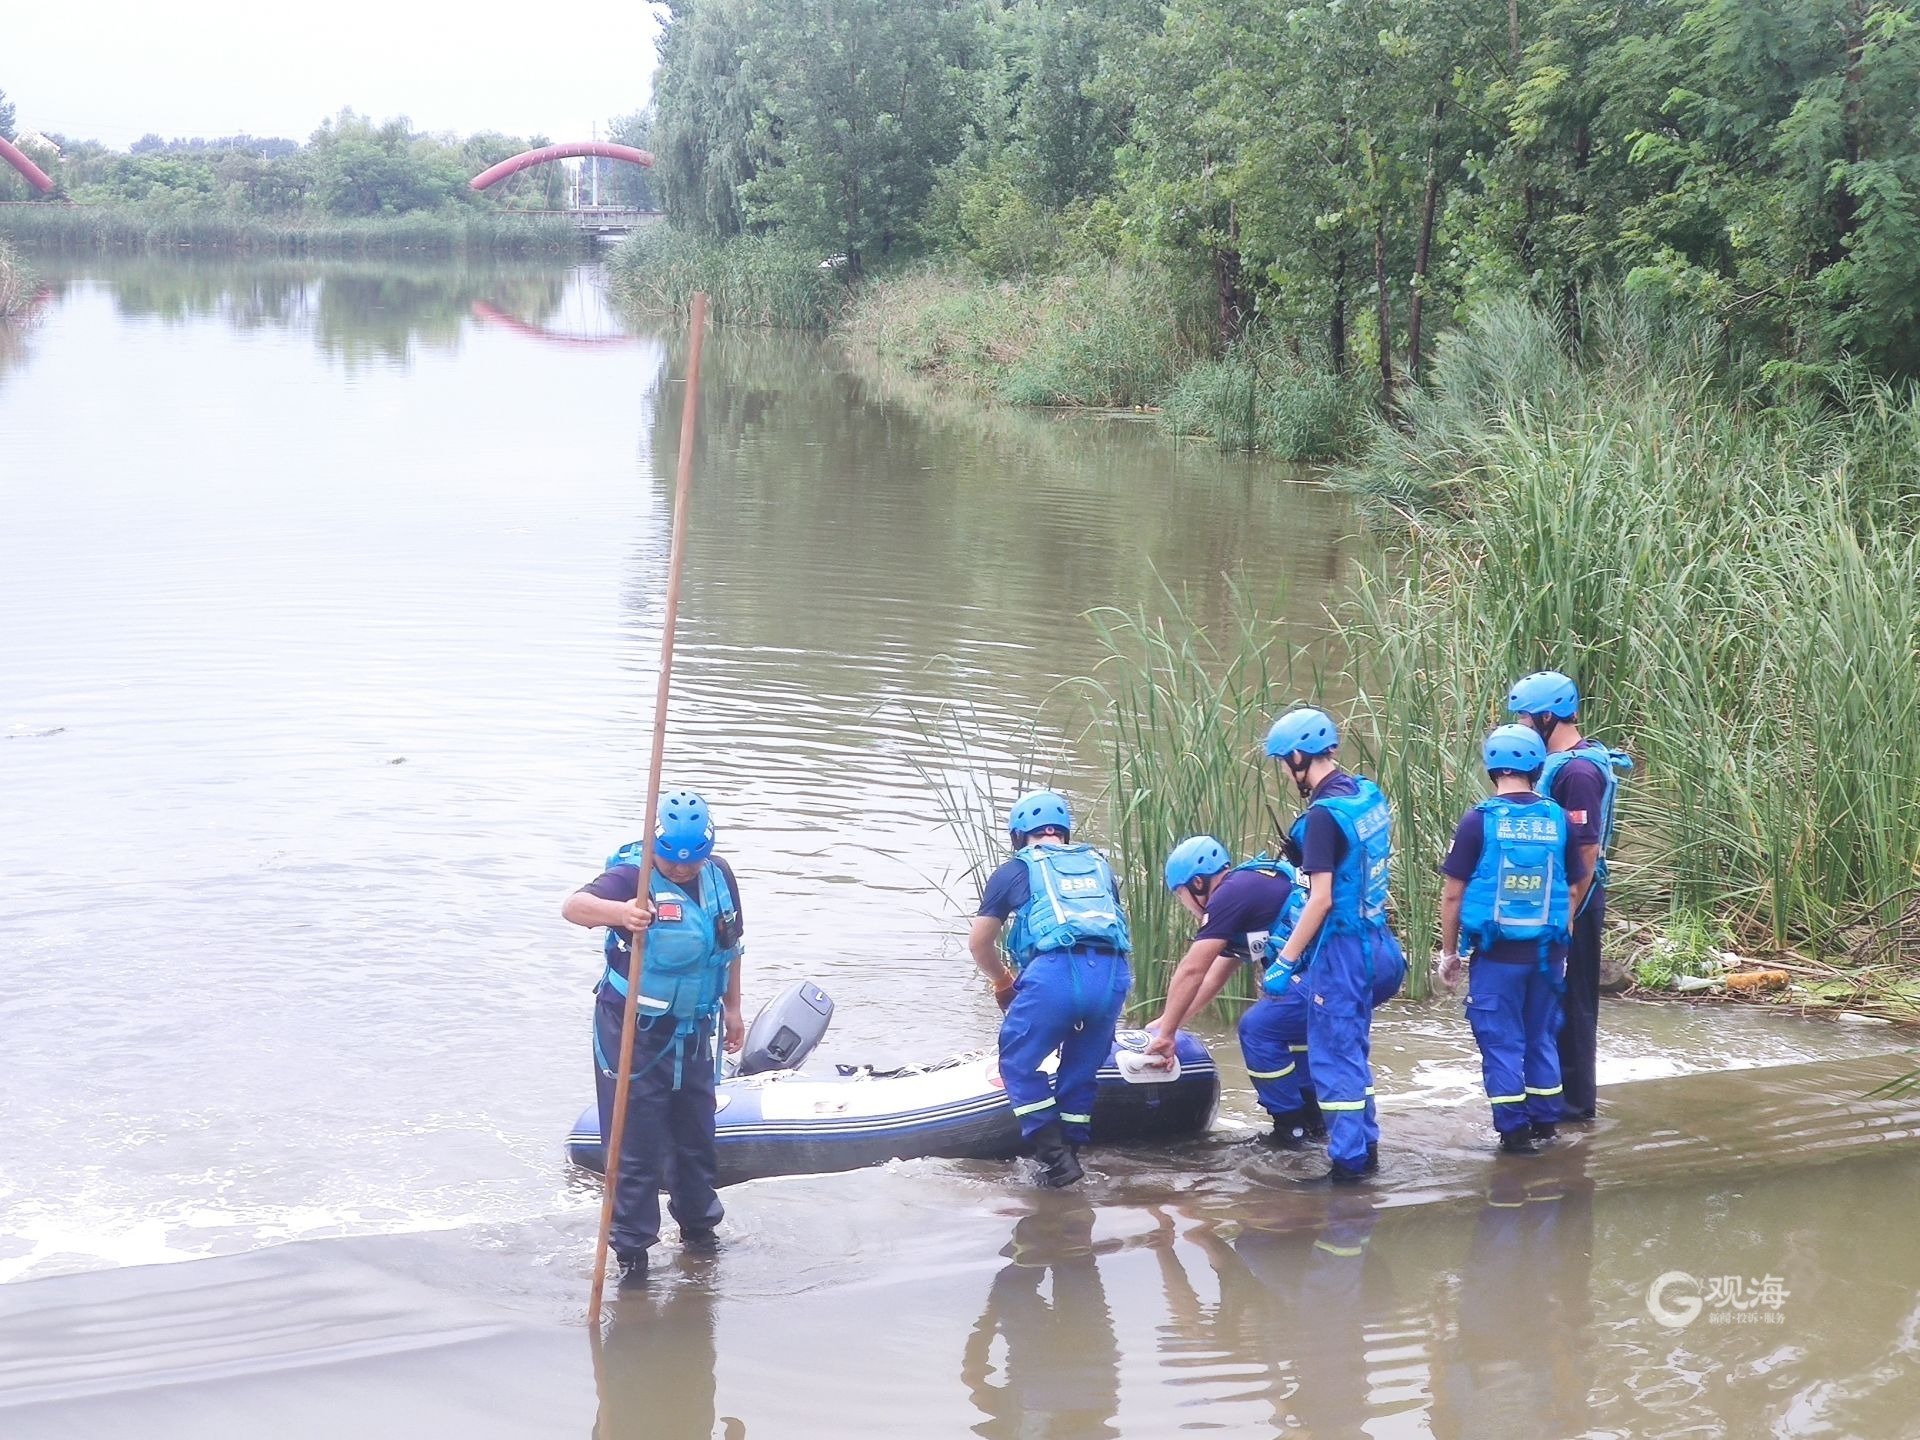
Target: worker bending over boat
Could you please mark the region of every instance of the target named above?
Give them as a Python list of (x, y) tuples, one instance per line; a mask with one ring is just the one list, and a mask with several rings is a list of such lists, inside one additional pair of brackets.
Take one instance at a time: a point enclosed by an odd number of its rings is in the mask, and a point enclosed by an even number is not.
[[(1259, 1139), (1276, 1148), (1298, 1150), (1328, 1137), (1312, 1078), (1308, 1041), (1310, 990), (1302, 974), (1277, 959), (1306, 905), (1308, 886), (1298, 870), (1284, 857), (1259, 856), (1235, 866), (1224, 844), (1209, 835), (1184, 839), (1168, 856), (1164, 873), (1168, 888), (1200, 924), (1194, 939), (1172, 975), (1163, 1013), (1149, 1028), (1155, 1033), (1147, 1055), (1166, 1063), (1174, 1058), (1178, 1029), (1218, 997), (1240, 965), (1252, 963), (1262, 971), (1258, 998), (1243, 1012), (1237, 1029), (1244, 1057), (1259, 1103), (1272, 1117), (1272, 1130)], [(1404, 966), (1382, 962), (1375, 970), (1372, 1005), (1377, 1006), (1397, 992), (1404, 977)]]
[[(999, 1034), (1000, 1073), (1009, 1100), (1050, 1188), (1069, 1186), (1083, 1177), (1077, 1151), (1090, 1140), (1098, 1070), (1109, 1056), (1130, 983), (1130, 938), (1116, 878), (1104, 854), (1089, 845), (1072, 843), (1072, 821), (1066, 799), (1049, 790), (1024, 795), (1011, 809), (1007, 827), (1014, 855), (989, 876), (969, 936), (970, 957), (991, 983), (1005, 1016)], [(1040, 1067), (1057, 1049), (1061, 1059), (1051, 1079)], [(1006, 960), (999, 952), (1004, 930)]]

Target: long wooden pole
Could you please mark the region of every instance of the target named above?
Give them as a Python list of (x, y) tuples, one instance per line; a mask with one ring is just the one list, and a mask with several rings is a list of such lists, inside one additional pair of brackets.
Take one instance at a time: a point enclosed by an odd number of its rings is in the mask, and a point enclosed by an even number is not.
[[(637, 894), (643, 900), (650, 896), (654, 862), (651, 835), (659, 800), (674, 647), (689, 510), (701, 360), (708, 304), (704, 291), (693, 294), (690, 321), (691, 337), (680, 433), (677, 476), (644, 819), (644, 843)], [(603, 1302), (606, 1268), (629, 1095), (646, 931), (630, 932), (629, 967), (617, 1071), (617, 1088), (604, 1146), (605, 1166), (602, 1204), (589, 1305), (589, 1324), (598, 1326)]]

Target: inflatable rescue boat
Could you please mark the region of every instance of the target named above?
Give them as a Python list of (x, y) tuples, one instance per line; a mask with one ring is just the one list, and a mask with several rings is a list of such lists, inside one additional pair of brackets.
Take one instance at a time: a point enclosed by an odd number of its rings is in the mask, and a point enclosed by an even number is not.
[[(726, 1185), (767, 1176), (839, 1172), (907, 1158), (1008, 1158), (1020, 1152), (1020, 1127), (1004, 1095), (994, 1051), (973, 1051), (930, 1063), (881, 1069), (867, 1064), (801, 1069), (831, 1019), (833, 1002), (815, 985), (800, 981), (763, 1008), (750, 1029), (736, 1069), (718, 1082), (716, 1126), (719, 1184)], [(1099, 1073), (1093, 1123), (1095, 1145), (1167, 1140), (1203, 1133), (1211, 1124), (1219, 1094), (1218, 1072), (1204, 1042), (1184, 1031), (1178, 1035), (1174, 1067), (1145, 1065), (1146, 1031), (1119, 1031), (1113, 1052)], [(586, 1169), (603, 1173), (605, 1158), (597, 1107), (589, 1105), (568, 1137), (568, 1158)]]

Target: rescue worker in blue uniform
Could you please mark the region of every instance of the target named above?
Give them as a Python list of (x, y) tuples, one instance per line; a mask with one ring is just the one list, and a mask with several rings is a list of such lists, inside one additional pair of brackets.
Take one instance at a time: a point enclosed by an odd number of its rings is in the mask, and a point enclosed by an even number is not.
[[(1005, 1016), (999, 1035), (1000, 1072), (1007, 1096), (1050, 1187), (1067, 1187), (1083, 1177), (1077, 1150), (1090, 1139), (1098, 1070), (1109, 1057), (1130, 982), (1130, 938), (1116, 878), (1104, 855), (1089, 845), (1073, 844), (1070, 808), (1058, 793), (1038, 790), (1021, 798), (1011, 809), (1007, 826), (1015, 854), (989, 876), (968, 940), (971, 958), (991, 983)], [(1058, 1049), (1061, 1059), (1051, 1081), (1040, 1065)], [(1007, 960), (998, 954), (1004, 928)]]
[(608, 1135), (616, 1090), (624, 1004), (631, 977), (630, 936), (645, 931), (629, 1097), (618, 1169), (611, 1240), (624, 1284), (645, 1280), (648, 1250), (659, 1240), (659, 1192), (664, 1181), (684, 1247), (710, 1250), (724, 1211), (715, 1189), (716, 1028), (721, 1028), (727, 1052), (738, 1051), (744, 1038), (740, 993), (744, 928), (737, 883), (728, 863), (713, 854), (715, 834), (709, 808), (699, 795), (684, 791), (667, 794), (659, 803), (652, 843), (654, 866), (647, 899), (639, 898), (643, 846), (638, 841), (615, 854), (602, 874), (567, 898), (562, 917), (582, 927), (607, 927), (604, 974), (597, 986), (593, 1042), (601, 1134)]
[(1575, 882), (1571, 897), (1572, 921), (1558, 1045), (1567, 1119), (1592, 1120), (1596, 1107), (1596, 1068), (1601, 950), (1608, 882), (1606, 856), (1613, 842), (1615, 804), (1620, 776), (1633, 768), (1629, 756), (1583, 736), (1578, 721), (1580, 698), (1575, 682), (1557, 670), (1533, 673), (1515, 682), (1508, 697), (1508, 710), (1542, 737), (1548, 753), (1539, 791), (1565, 809), (1576, 841), (1582, 850), (1585, 879)]
[(1292, 931), (1278, 951), (1268, 986), (1295, 972), (1304, 977), (1309, 1001), (1307, 1043), (1312, 1077), (1328, 1131), (1329, 1169), (1320, 1177), (1339, 1183), (1359, 1181), (1378, 1168), (1378, 1128), (1370, 1063), (1370, 1026), (1376, 982), (1386, 975), (1405, 975), (1405, 956), (1388, 923), (1392, 816), (1384, 795), (1372, 781), (1346, 773), (1334, 756), (1340, 739), (1334, 721), (1322, 710), (1303, 706), (1280, 716), (1267, 737), (1265, 752), (1285, 768), (1307, 805), (1288, 834), (1288, 856), (1308, 881), (1309, 897)]
[(1463, 947), (1472, 955), (1466, 1011), (1482, 1057), (1483, 1078), (1503, 1154), (1531, 1155), (1553, 1135), (1562, 1110), (1557, 1042), (1573, 882), (1581, 876), (1582, 854), (1562, 807), (1534, 791), (1548, 754), (1539, 736), (1529, 727), (1511, 724), (1493, 730), (1482, 746), (1483, 764), (1496, 793), (1466, 812), (1442, 866), (1440, 981), (1451, 989), (1460, 977)]
[[(1225, 846), (1212, 836), (1193, 836), (1177, 845), (1166, 860), (1165, 879), (1170, 892), (1199, 922), (1199, 930), (1172, 975), (1163, 1012), (1153, 1025), (1147, 1056), (1166, 1062), (1173, 1060), (1178, 1029), (1218, 997), (1240, 964), (1259, 965), (1263, 979), (1260, 996), (1243, 1014), (1237, 1027), (1243, 1055), (1260, 1104), (1272, 1116), (1272, 1128), (1260, 1141), (1282, 1149), (1301, 1149), (1328, 1136), (1313, 1084), (1307, 1037), (1310, 996), (1303, 977), (1276, 960), (1306, 904), (1307, 886), (1297, 869), (1285, 858), (1256, 857), (1235, 867)], [(1404, 976), (1402, 966), (1383, 963), (1377, 968), (1372, 995), (1375, 1006), (1396, 993)], [(1271, 990), (1263, 981), (1268, 971), (1276, 971)]]

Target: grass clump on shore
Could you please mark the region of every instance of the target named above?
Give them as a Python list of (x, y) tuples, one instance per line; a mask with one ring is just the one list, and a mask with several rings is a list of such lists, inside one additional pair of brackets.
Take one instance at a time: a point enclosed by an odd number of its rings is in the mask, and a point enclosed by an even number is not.
[(1746, 946), (1872, 958), (1915, 945), (1900, 920), (1920, 881), (1920, 537), (1920, 391), (1844, 378), (1831, 395), (1758, 408), (1729, 384), (1713, 338), (1624, 308), (1599, 315), (1577, 348), (1544, 316), (1516, 305), (1495, 307), (1441, 343), (1430, 389), (1408, 400), (1404, 429), (1379, 428), (1369, 453), (1343, 474), (1348, 485), (1397, 502), (1399, 544), (1377, 563), (1338, 618), (1341, 643), (1356, 660), (1357, 717), (1403, 825), (1402, 902), (1425, 914), (1439, 885), (1428, 869), (1478, 783), (1472, 748), (1484, 726), (1502, 718), (1504, 689), (1514, 675), (1549, 665), (1576, 675), (1586, 696), (1582, 723), (1640, 760), (1624, 791), (1614, 893), (1631, 909), (1713, 917)]
[(5, 236), (0, 236), (0, 319), (4, 319), (25, 309), (35, 294), (35, 281), (32, 271), (23, 263)]
[(421, 211), (388, 217), (340, 218), (327, 216), (266, 218), (183, 204), (72, 205), (49, 203), (0, 207), (0, 233), (24, 250), (60, 253), (186, 249), (246, 253), (360, 257), (405, 254), (444, 256), (471, 254), (514, 256), (569, 253), (581, 249), (581, 234), (564, 217), (520, 217), (505, 211)]
[(1154, 404), (1181, 372), (1204, 354), (1204, 329), (1194, 294), (1169, 274), (1107, 266), (1088, 266), (1044, 277), (992, 282), (949, 271), (927, 269), (869, 282), (860, 293), (841, 327), (850, 341), (931, 380), (1012, 404), (1110, 407)]
[(1221, 359), (1200, 361), (1179, 375), (1162, 399), (1161, 427), (1172, 435), (1210, 439), (1223, 449), (1266, 452), (1286, 461), (1316, 460), (1346, 455), (1364, 438), (1375, 411), (1379, 387), (1376, 376), (1336, 375), (1329, 367), (1281, 353), (1257, 342), (1243, 343)]
[(723, 241), (703, 239), (662, 223), (641, 228), (616, 248), (607, 262), (610, 288), (618, 302), (641, 313), (678, 315), (686, 311), (695, 292), (706, 291), (716, 324), (819, 331), (828, 328), (845, 302), (846, 290), (836, 271), (811, 250), (787, 240), (763, 236), (743, 236)]

